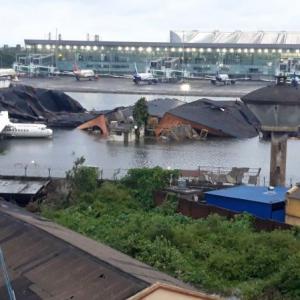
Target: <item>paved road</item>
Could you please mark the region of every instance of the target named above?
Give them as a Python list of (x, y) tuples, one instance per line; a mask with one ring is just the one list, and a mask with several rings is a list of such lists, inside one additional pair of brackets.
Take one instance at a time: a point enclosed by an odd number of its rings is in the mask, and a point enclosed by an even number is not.
[(60, 77), (58, 78), (44, 78), (46, 79), (38, 78), (22, 78), (17, 84), (23, 84), (30, 85), (34, 87), (44, 88), (56, 90), (60, 90), (66, 92), (80, 92), (103, 93), (134, 94), (141, 94), (178, 95), (203, 96), (211, 96), (216, 97), (220, 96), (227, 97), (239, 97), (261, 87), (266, 86), (266, 83), (260, 82), (238, 82), (234, 85), (223, 86), (225, 85), (214, 86), (208, 81), (192, 80), (188, 82), (190, 85), (190, 92), (183, 92), (181, 89), (182, 83), (163, 83), (152, 85), (145, 84), (135, 85), (130, 79), (114, 78), (101, 78), (96, 81), (77, 81), (72, 77)]

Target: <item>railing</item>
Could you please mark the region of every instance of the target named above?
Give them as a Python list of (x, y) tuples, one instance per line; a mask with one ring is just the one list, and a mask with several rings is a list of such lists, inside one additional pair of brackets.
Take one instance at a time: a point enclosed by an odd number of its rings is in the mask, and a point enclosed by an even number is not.
[(199, 166), (198, 169), (192, 170), (181, 170), (181, 176), (184, 177), (201, 182), (202, 181), (213, 183), (220, 183), (243, 184), (247, 184), (260, 185), (260, 176), (261, 170), (260, 168), (236, 167), (231, 168), (225, 167), (203, 166)]
[[(27, 177), (48, 178), (66, 178), (66, 170), (62, 169), (53, 168), (32, 163), (27, 164), (17, 163), (18, 164), (10, 165), (0, 166), (0, 176), (14, 176)], [(106, 168), (104, 169), (97, 167), (99, 175), (99, 179), (115, 180), (119, 179), (123, 177), (127, 174), (128, 169), (120, 168)]]
[[(250, 184), (262, 186), (269, 186), (269, 178), (265, 174), (261, 174), (261, 168), (232, 168), (226, 167), (204, 166), (200, 166), (197, 168), (180, 170), (181, 177), (193, 180), (200, 181), (199, 179), (203, 178), (213, 183), (215, 183)], [(29, 164), (18, 163), (11, 165), (0, 165), (0, 176), (20, 176), (24, 177), (55, 178), (66, 178), (66, 170), (46, 166), (42, 166), (34, 162)], [(129, 169), (127, 168), (103, 168), (96, 166), (92, 166), (98, 168), (99, 179), (112, 180), (117, 180), (125, 176)], [(286, 186), (288, 187), (298, 181), (294, 178), (287, 178)]]
[(6, 287), (8, 298), (10, 300), (16, 300), (15, 294), (11, 284), (10, 281), (6, 266), (2, 249), (0, 247), (0, 263), (1, 271), (4, 281), (4, 283)]

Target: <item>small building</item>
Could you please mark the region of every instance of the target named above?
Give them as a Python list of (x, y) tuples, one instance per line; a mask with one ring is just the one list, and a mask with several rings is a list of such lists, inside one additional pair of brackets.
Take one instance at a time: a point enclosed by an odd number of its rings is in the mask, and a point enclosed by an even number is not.
[(175, 286), (174, 285), (164, 284), (158, 282), (143, 290), (134, 296), (127, 299), (128, 300), (185, 300), (221, 300), (221, 298), (217, 296), (213, 296), (205, 294), (204, 293), (191, 290)]
[(159, 125), (160, 121), (167, 112), (175, 108), (184, 104), (186, 104), (184, 102), (175, 98), (158, 98), (147, 102), (149, 118), (148, 119), (148, 123), (147, 130), (155, 132), (156, 129)]
[(97, 116), (93, 119), (86, 122), (77, 127), (77, 128), (82, 130), (99, 131), (100, 133), (100, 134), (106, 137), (108, 136), (108, 129), (107, 127), (105, 118), (103, 114)]
[(242, 186), (212, 191), (205, 193), (205, 199), (208, 204), (227, 209), (236, 212), (246, 212), (252, 214), (257, 217), (265, 219), (269, 219), (281, 222), (285, 222), (285, 196), (288, 188), (280, 187), (270, 188), (266, 187), (250, 186)]
[(298, 185), (293, 187), (287, 192), (286, 199), (286, 208), (285, 221), (287, 224), (300, 226), (300, 185)]
[(26, 206), (30, 201), (34, 201), (40, 198), (44, 195), (45, 188), (47, 187), (51, 180), (45, 179), (44, 180), (40, 179), (29, 178), (25, 177), (16, 178), (12, 177), (4, 177), (0, 179), (0, 197), (8, 201), (16, 202), (21, 206)]
[(205, 131), (209, 135), (225, 137), (250, 138), (257, 136), (258, 132), (255, 126), (259, 123), (256, 118), (248, 108), (240, 101), (215, 101), (203, 98), (193, 102), (184, 104), (168, 111), (161, 120), (155, 132), (157, 136), (181, 126), (186, 125), (191, 126), (191, 128), (201, 135)]
[[(136, 141), (136, 130), (137, 130), (132, 123), (119, 123), (116, 121), (111, 121), (110, 124), (109, 129), (110, 133), (108, 137), (109, 142), (110, 141), (119, 142), (123, 142), (127, 143), (128, 142), (132, 142)], [(143, 127), (139, 129), (139, 136), (140, 138), (144, 137), (144, 127)]]

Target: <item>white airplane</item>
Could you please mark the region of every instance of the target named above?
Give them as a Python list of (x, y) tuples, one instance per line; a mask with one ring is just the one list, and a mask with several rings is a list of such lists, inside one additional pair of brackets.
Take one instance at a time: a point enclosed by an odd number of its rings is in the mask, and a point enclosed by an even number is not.
[(0, 78), (5, 78), (14, 80), (18, 80), (16, 71), (15, 70), (11, 68), (9, 69), (5, 69), (1, 68), (0, 71)]
[(236, 81), (235, 79), (231, 79), (228, 74), (222, 74), (218, 73), (214, 76), (205, 76), (205, 79), (209, 79), (213, 85), (217, 85), (219, 83), (226, 85), (232, 85), (236, 83)]
[(91, 80), (94, 79), (94, 80), (98, 79), (98, 77), (92, 69), (84, 69), (82, 70), (75, 64), (73, 68), (73, 73), (78, 81), (81, 79), (87, 79)]
[(151, 72), (145, 73), (139, 73), (137, 69), (136, 62), (135, 65), (135, 74), (133, 76), (133, 81), (135, 84), (139, 84), (141, 82), (145, 82), (149, 84), (156, 83), (158, 83), (158, 79), (156, 77), (155, 78)]
[(45, 137), (49, 138), (53, 136), (53, 131), (43, 124), (38, 124), (30, 123), (32, 124), (26, 123), (13, 123), (9, 120), (8, 111), (1, 111), (0, 114), (0, 135), (7, 137), (33, 138), (40, 138)]
[(298, 87), (300, 83), (300, 79), (298, 75), (295, 73), (293, 74), (288, 76), (287, 79), (287, 83), (292, 86), (297, 87)]

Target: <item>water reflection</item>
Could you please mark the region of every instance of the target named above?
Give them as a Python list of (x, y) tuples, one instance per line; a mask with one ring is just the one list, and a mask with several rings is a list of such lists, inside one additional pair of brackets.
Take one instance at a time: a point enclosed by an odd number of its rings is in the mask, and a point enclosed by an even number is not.
[[(134, 167), (155, 166), (159, 165), (165, 167), (194, 169), (201, 165), (206, 166), (245, 167), (262, 168), (262, 174), (268, 177), (270, 153), (270, 146), (269, 142), (263, 142), (256, 138), (243, 140), (233, 139), (211, 138), (206, 141), (188, 141), (184, 143), (169, 143), (157, 142), (153, 139), (146, 140), (138, 145), (130, 142), (126, 147), (123, 143), (109, 142), (99, 136), (78, 130), (61, 130), (55, 129), (53, 139), (22, 139), (0, 140), (0, 151), (2, 150), (0, 157), (0, 172), (11, 170), (17, 162), (24, 165), (32, 161), (36, 163), (46, 174), (49, 167), (61, 174), (70, 169), (75, 159), (83, 155), (86, 159), (87, 164), (97, 166), (104, 169), (104, 174), (113, 174), (115, 168), (127, 169)], [(140, 96), (136, 95), (84, 94), (80, 94), (82, 105), (89, 109), (93, 106), (97, 109), (108, 109), (116, 106), (133, 104)], [(299, 168), (300, 164), (299, 153), (299, 140), (288, 140), (287, 180), (300, 181)], [(158, 96), (150, 96), (154, 99)], [(193, 99), (189, 97), (188, 101)]]

